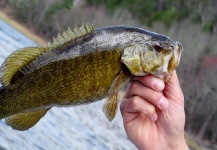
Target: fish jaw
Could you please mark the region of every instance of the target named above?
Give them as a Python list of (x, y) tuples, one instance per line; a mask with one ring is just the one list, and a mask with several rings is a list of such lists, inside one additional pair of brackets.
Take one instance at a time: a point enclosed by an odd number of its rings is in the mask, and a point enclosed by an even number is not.
[[(175, 49), (174, 52), (174, 59), (176, 60), (176, 64), (175, 67), (177, 67), (178, 66), (180, 62), (181, 56), (183, 49), (183, 48), (182, 44), (176, 41), (175, 43), (176, 43)], [(174, 70), (176, 68), (171, 68), (171, 70)]]

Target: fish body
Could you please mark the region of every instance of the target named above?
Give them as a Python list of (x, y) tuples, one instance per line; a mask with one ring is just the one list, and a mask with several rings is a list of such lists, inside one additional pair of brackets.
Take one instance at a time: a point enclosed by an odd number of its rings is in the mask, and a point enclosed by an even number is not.
[(90, 103), (101, 99), (107, 97), (103, 109), (106, 116), (110, 121), (114, 118), (117, 108), (117, 95), (119, 88), (129, 80), (133, 76), (143, 76), (148, 74), (152, 74), (157, 77), (165, 81), (169, 80), (174, 69), (178, 66), (181, 54), (182, 48), (181, 44), (173, 41), (166, 36), (135, 27), (123, 26), (116, 26), (94, 29), (91, 24), (83, 25), (79, 28), (76, 26), (73, 30), (69, 29), (57, 37), (52, 44), (48, 44), (48, 47), (28, 47), (16, 51), (9, 56), (2, 65), (0, 69), (0, 80), (3, 85), (0, 90), (0, 119), (6, 118), (5, 122), (13, 128), (19, 130), (25, 130), (30, 128), (36, 124), (46, 113), (52, 107), (72, 106)]

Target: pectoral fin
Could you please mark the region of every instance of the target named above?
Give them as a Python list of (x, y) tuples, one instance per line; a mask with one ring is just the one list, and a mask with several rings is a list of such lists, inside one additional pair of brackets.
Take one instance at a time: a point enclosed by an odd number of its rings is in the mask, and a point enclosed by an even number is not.
[(28, 129), (34, 126), (46, 113), (50, 108), (46, 109), (43, 109), (39, 110), (26, 113), (21, 113), (13, 115), (5, 119), (5, 123), (13, 128), (13, 129), (23, 131)]
[(117, 95), (120, 88), (122, 86), (130, 79), (130, 77), (124, 74), (125, 73), (121, 71), (117, 76), (113, 82), (110, 88), (109, 92), (108, 97), (103, 106), (103, 111), (106, 117), (109, 121), (112, 121), (113, 120), (115, 116), (117, 111), (118, 105)]
[(112, 121), (114, 118), (116, 114), (118, 105), (117, 97), (117, 93), (112, 94), (114, 95), (109, 95), (108, 99), (106, 101), (103, 106), (103, 111), (106, 117), (109, 121)]

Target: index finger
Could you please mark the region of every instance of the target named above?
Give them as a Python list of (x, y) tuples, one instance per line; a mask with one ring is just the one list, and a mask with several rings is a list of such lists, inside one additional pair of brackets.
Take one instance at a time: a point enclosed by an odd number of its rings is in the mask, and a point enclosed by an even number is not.
[(145, 86), (150, 88), (154, 90), (159, 92), (163, 90), (165, 86), (164, 82), (160, 79), (155, 77), (152, 75), (148, 75), (144, 76), (137, 76), (132, 78), (131, 81), (137, 81), (144, 85)]

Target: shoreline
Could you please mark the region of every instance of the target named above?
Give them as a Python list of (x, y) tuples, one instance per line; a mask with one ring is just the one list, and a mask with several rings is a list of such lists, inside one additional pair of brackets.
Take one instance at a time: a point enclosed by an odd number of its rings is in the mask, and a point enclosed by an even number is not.
[(26, 36), (33, 41), (41, 46), (45, 46), (47, 45), (47, 41), (41, 37), (37, 35), (32, 31), (19, 23), (16, 21), (6, 13), (4, 11), (0, 10), (0, 19), (4, 21), (17, 30)]

